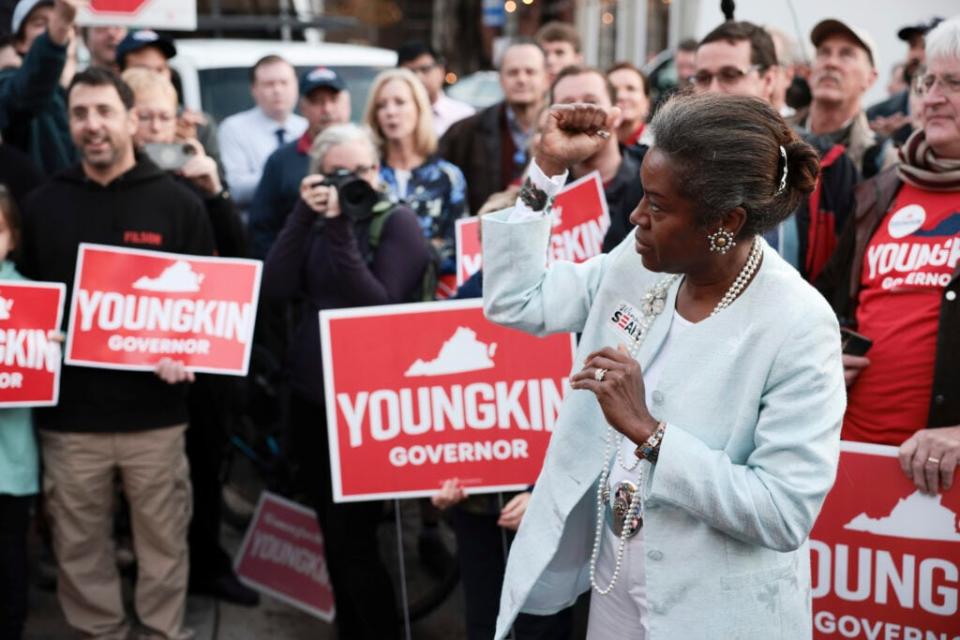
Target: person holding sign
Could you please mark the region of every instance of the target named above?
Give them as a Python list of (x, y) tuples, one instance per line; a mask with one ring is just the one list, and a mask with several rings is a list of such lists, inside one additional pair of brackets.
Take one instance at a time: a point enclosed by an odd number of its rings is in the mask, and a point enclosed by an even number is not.
[(845, 404), (838, 325), (825, 300), (759, 237), (789, 215), (817, 178), (817, 156), (768, 104), (752, 98), (706, 95), (673, 98), (652, 121), (656, 144), (646, 155), (641, 170), (645, 194), (631, 218), (637, 229), (613, 251), (581, 264), (544, 262), (551, 221), (544, 213), (570, 167), (605, 145), (618, 112), (584, 104), (554, 106), (515, 208), (484, 217), (485, 312), (493, 321), (533, 333), (582, 332), (578, 353), (584, 367), (570, 378), (573, 391), (564, 400), (548, 454), (508, 560), (496, 638), (504, 638), (519, 611), (544, 614), (561, 609), (593, 587), (587, 635), (593, 640), (620, 638), (628, 628), (631, 638), (808, 638), (812, 628), (807, 537), (837, 471), (840, 425)]
[[(58, 406), (35, 410), (44, 468), (44, 492), (58, 565), (58, 598), (69, 625), (87, 637), (125, 637), (129, 624), (123, 602), (112, 536), (115, 479), (119, 477), (130, 507), (137, 566), (135, 603), (138, 620), (157, 638), (180, 640), (193, 635), (184, 625), (188, 572), (187, 532), (192, 506), (184, 437), (188, 418), (185, 382), (194, 382), (194, 374), (169, 356), (158, 361), (153, 372), (63, 366)], [(22, 274), (33, 279), (66, 283), (69, 294), (74, 293), (77, 258), (81, 242), (150, 249), (193, 255), (212, 255), (214, 248), (211, 226), (200, 199), (133, 148), (138, 122), (132, 90), (110, 70), (91, 68), (75, 75), (67, 93), (71, 135), (82, 161), (35, 190), (25, 199)]]
[(377, 640), (399, 638), (400, 628), (392, 582), (380, 556), (377, 529), (383, 513), (382, 501), (337, 504), (333, 502), (324, 394), (319, 322), (319, 310), (414, 301), (431, 256), (414, 211), (391, 203), (380, 189), (378, 151), (368, 131), (350, 123), (329, 126), (314, 140), (309, 173), (301, 182), (301, 196), (268, 254), (264, 266), (262, 293), (266, 299), (277, 301), (304, 300), (302, 318), (291, 337), (287, 361), (291, 390), (290, 422), (293, 447), (324, 537), (329, 571), (335, 597), (337, 626), (340, 637)]
[(843, 358), (850, 399), (842, 431), (845, 440), (900, 446), (900, 467), (918, 489), (931, 495), (952, 488), (960, 458), (960, 340), (960, 83), (960, 15), (939, 24), (926, 37), (927, 70), (916, 79), (915, 91), (922, 96), (921, 125), (900, 149), (900, 163), (857, 187), (855, 213), (818, 285), (832, 303), (842, 323), (849, 326)]
[[(28, 581), (27, 577), (28, 561), (27, 538), (31, 503), (38, 490), (39, 463), (30, 407), (12, 407), (0, 410), (0, 638), (15, 640), (21, 638), (27, 610)], [(18, 243), (20, 233), (19, 214), (8, 190), (0, 185), (0, 280), (24, 280), (12, 262), (8, 259)]]

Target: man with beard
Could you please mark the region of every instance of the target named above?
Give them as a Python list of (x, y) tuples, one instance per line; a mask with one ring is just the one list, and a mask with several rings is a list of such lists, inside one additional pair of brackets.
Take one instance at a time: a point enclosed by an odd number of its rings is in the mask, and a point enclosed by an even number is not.
[(863, 96), (876, 80), (874, 52), (876, 48), (872, 38), (863, 30), (834, 19), (826, 19), (817, 24), (811, 32), (811, 41), (817, 50), (810, 81), (813, 100), (808, 110), (798, 114), (795, 123), (819, 136), (827, 136), (835, 143), (844, 145), (847, 154), (865, 179), (873, 175), (882, 167), (882, 140), (870, 128), (862, 104)]
[(502, 54), (499, 74), (504, 100), (452, 125), (439, 142), (439, 156), (458, 166), (466, 178), (470, 212), (477, 213), (492, 193), (501, 192), (520, 177), (527, 163), (528, 141), (535, 128), (537, 118), (543, 106), (547, 87), (545, 59), (542, 49), (533, 41), (517, 41), (508, 46)]
[[(191, 515), (190, 480), (183, 439), (187, 421), (186, 384), (195, 378), (179, 363), (164, 357), (153, 373), (69, 366), (62, 367), (59, 405), (34, 411), (43, 457), (45, 494), (59, 569), (58, 597), (68, 623), (85, 637), (125, 638), (129, 630), (117, 570), (112, 532), (115, 478), (118, 474), (130, 507), (137, 564), (135, 606), (138, 619), (152, 637), (177, 640), (192, 636), (184, 626), (188, 574), (187, 529)], [(199, 198), (135, 150), (132, 141), (139, 125), (132, 92), (113, 72), (93, 67), (76, 75), (67, 91), (70, 132), (81, 158), (80, 164), (63, 171), (29, 195), (24, 204), (22, 273), (33, 280), (64, 282), (71, 295), (79, 246), (83, 242), (210, 256), (214, 248), (210, 223)]]
[(300, 182), (307, 173), (309, 161), (309, 152), (316, 136), (330, 125), (349, 122), (351, 109), (350, 95), (344, 82), (336, 72), (326, 67), (318, 67), (304, 73), (300, 81), (300, 112), (308, 121), (307, 131), (297, 139), (287, 143), (280, 147), (267, 158), (261, 178), (254, 193), (249, 212), (251, 255), (260, 259), (264, 258), (300, 195)]

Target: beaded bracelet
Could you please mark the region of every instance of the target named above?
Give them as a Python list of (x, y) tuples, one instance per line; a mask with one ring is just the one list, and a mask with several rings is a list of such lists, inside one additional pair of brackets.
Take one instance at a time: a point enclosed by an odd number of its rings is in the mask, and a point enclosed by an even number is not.
[(656, 463), (658, 458), (661, 442), (665, 431), (666, 423), (660, 420), (655, 430), (644, 442), (637, 446), (634, 453), (636, 457), (647, 460), (652, 464)]

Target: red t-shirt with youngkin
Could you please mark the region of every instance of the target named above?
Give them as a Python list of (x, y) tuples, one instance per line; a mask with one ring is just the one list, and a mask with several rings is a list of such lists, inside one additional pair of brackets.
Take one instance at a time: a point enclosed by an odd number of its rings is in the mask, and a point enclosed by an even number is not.
[(857, 316), (858, 332), (874, 341), (867, 356), (872, 363), (863, 370), (848, 392), (848, 405), (842, 433), (844, 439), (893, 445), (899, 445), (919, 429), (926, 428), (933, 380), (940, 306), (943, 293), (960, 258), (960, 195), (956, 192), (930, 192), (905, 184), (868, 244), (863, 263)]

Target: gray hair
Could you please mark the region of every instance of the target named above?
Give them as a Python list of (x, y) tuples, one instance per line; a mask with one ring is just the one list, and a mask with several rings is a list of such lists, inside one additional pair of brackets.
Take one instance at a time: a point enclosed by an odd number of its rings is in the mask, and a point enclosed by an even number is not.
[[(748, 215), (741, 234), (748, 236), (774, 228), (796, 209), (803, 195), (814, 189), (819, 169), (818, 156), (767, 103), (756, 98), (709, 93), (700, 95), (676, 94), (658, 111), (651, 124), (655, 135), (654, 149), (670, 157), (675, 171), (674, 182), (681, 196), (692, 202), (701, 226), (710, 227), (735, 207), (743, 207)], [(784, 175), (783, 156), (787, 159), (786, 181), (783, 189), (777, 188)]]
[(379, 153), (368, 128), (351, 123), (331, 125), (323, 130), (314, 140), (310, 150), (310, 173), (322, 173), (322, 167), (326, 156), (332, 148), (349, 143), (359, 142), (367, 147), (369, 151), (371, 162), (375, 163), (379, 162)]
[(955, 16), (942, 22), (925, 36), (925, 49), (927, 61), (934, 59), (960, 59), (960, 16)]

